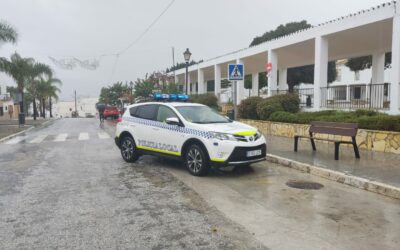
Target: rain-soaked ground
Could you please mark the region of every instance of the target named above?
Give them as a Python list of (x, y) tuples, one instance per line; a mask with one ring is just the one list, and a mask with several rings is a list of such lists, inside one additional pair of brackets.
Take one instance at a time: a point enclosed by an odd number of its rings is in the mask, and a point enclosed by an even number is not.
[[(213, 171), (205, 178), (192, 177), (178, 162), (147, 156), (132, 165), (123, 162), (113, 141), (113, 124), (106, 124), (105, 128), (100, 128), (96, 119), (61, 119), (43, 129), (36, 129), (0, 145), (0, 249), (224, 249), (397, 249), (400, 244), (400, 201), (388, 198), (325, 180), (269, 163), (259, 163), (250, 168), (236, 169), (232, 171)], [(291, 180), (303, 180), (316, 182), (324, 186), (318, 190), (303, 190), (290, 188), (285, 184)]]

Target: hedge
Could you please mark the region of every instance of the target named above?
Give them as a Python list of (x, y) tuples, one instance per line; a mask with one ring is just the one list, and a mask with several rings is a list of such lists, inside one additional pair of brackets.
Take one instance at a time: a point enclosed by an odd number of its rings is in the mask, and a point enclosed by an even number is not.
[(269, 117), (269, 121), (289, 123), (308, 124), (314, 121), (342, 122), (349, 123), (359, 123), (359, 128), (366, 129), (374, 130), (393, 131), (400, 131), (400, 116), (392, 116), (376, 112), (377, 111), (359, 110), (352, 112), (348, 112), (338, 111), (328, 110), (330, 111), (310, 112), (303, 112), (295, 114), (283, 111), (275, 112)]
[(217, 97), (213, 94), (201, 94), (197, 95), (190, 95), (189, 101), (194, 103), (198, 103), (209, 106), (210, 107), (214, 109), (218, 110), (218, 101)]
[(238, 107), (238, 111), (239, 117), (243, 118), (244, 119), (259, 119), (259, 117), (257, 113), (257, 105), (263, 100), (261, 97), (255, 96), (257, 97), (250, 97), (242, 101)]

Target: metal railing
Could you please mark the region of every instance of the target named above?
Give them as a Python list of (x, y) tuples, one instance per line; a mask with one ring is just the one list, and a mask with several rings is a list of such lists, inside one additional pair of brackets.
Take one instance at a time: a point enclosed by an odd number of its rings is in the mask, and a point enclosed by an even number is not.
[(389, 109), (390, 103), (390, 86), (387, 82), (383, 84), (362, 84), (342, 86), (333, 86), (325, 87), (321, 88), (321, 107), (332, 109)]
[(304, 88), (302, 89), (294, 89), (293, 92), (298, 94), (299, 96), (300, 103), (300, 107), (305, 108), (310, 108), (314, 106), (314, 88)]

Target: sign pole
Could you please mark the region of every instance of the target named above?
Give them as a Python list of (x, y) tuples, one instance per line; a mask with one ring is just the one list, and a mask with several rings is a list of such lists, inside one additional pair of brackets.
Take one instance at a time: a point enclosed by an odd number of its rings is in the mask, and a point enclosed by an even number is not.
[(233, 94), (234, 96), (233, 95), (234, 99), (233, 97), (234, 103), (233, 102), (234, 110), (234, 120), (237, 120), (237, 81), (234, 81), (233, 84), (234, 84), (233, 91), (234, 89), (233, 93), (234, 92)]

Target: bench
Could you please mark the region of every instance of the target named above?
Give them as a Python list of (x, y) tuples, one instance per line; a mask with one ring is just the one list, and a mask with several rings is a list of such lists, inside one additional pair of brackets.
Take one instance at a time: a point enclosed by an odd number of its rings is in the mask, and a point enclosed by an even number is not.
[[(335, 146), (335, 154), (334, 156), (335, 160), (339, 160), (339, 150), (340, 144), (352, 144), (354, 149), (355, 157), (359, 160), (360, 156), (358, 148), (356, 141), (356, 137), (358, 128), (358, 124), (350, 123), (323, 122), (318, 122), (314, 121), (316, 122), (312, 122), (309, 131), (309, 136), (305, 136), (295, 135), (294, 140), (294, 151), (297, 152), (298, 148), (298, 142), (299, 138), (306, 138), (310, 139), (313, 151), (317, 151), (316, 150), (315, 140), (319, 140), (324, 141), (333, 142)], [(318, 138), (314, 136), (316, 134), (326, 134), (331, 135), (346, 136), (351, 137), (351, 142), (350, 140), (346, 141), (330, 139)]]

